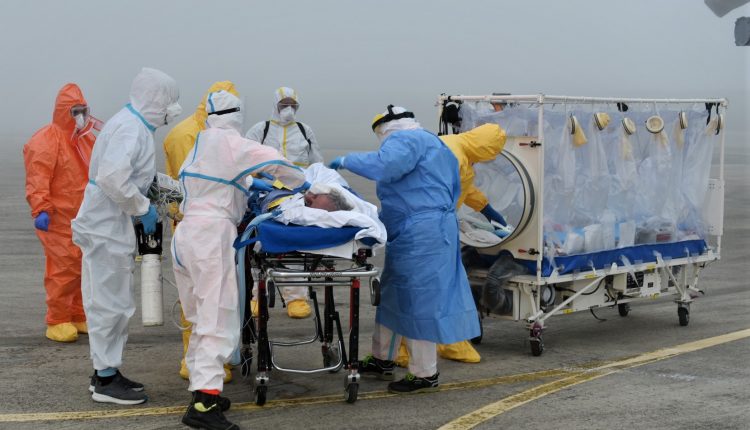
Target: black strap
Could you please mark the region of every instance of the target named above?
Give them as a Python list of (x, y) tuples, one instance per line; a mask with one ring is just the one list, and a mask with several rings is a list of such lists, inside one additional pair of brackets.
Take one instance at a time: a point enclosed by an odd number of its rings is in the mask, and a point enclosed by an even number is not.
[(239, 112), (240, 111), (240, 107), (234, 107), (236, 108), (231, 108), (213, 112), (208, 113), (208, 115), (222, 115), (235, 112)]
[(415, 117), (413, 113), (407, 111), (397, 114), (393, 112), (393, 104), (387, 106), (388, 113), (376, 121), (372, 125), (372, 129), (373, 131), (381, 124), (395, 120), (406, 118), (413, 118)]
[(300, 131), (304, 138), (308, 143), (308, 152), (310, 152), (312, 144), (311, 140), (307, 137), (305, 128), (304, 127), (302, 123), (298, 122), (296, 122), (300, 130)]
[(263, 135), (260, 143), (263, 144), (268, 133), (270, 125), (270, 121), (265, 121), (265, 127), (264, 125)]

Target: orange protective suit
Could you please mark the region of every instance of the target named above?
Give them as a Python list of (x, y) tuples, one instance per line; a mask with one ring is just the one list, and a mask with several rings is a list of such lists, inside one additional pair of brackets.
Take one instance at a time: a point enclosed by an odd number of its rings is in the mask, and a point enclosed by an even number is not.
[(70, 111), (74, 105), (88, 105), (79, 87), (75, 84), (69, 83), (62, 87), (57, 96), (52, 123), (37, 131), (23, 148), (26, 173), (26, 197), (31, 209), (31, 215), (35, 218), (42, 212), (47, 212), (50, 220), (48, 231), (35, 230), (45, 251), (46, 262), (45, 277), (46, 301), (47, 305), (46, 324), (51, 325), (72, 322), (84, 322), (86, 319), (82, 305), (81, 288), (81, 251), (72, 241), (71, 220), (76, 216), (82, 201), (84, 189), (88, 181), (88, 166), (95, 139), (91, 133), (92, 125), (91, 121), (79, 132)]

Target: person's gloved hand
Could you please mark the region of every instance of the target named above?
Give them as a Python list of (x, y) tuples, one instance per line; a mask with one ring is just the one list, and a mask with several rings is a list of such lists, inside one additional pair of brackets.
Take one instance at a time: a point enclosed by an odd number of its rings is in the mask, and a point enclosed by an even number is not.
[(508, 236), (510, 233), (511, 232), (504, 228), (494, 229), (494, 234), (500, 238), (504, 238)]
[(39, 213), (39, 214), (34, 220), (34, 225), (36, 229), (47, 232), (48, 231), (49, 223), (50, 222), (48, 213), (45, 211), (43, 211)]
[(152, 234), (156, 232), (156, 223), (158, 222), (159, 216), (154, 205), (150, 205), (148, 212), (140, 217), (142, 223), (146, 234)]
[(274, 191), (274, 189), (272, 185), (262, 180), (257, 178), (253, 178), (252, 184), (250, 188), (254, 190), (261, 191), (269, 192)]
[(502, 215), (493, 208), (488, 204), (479, 212), (485, 216), (488, 220), (497, 222), (503, 226), (507, 226), (507, 223)]
[(305, 181), (302, 185), (298, 187), (293, 190), (295, 192), (303, 192), (308, 190), (311, 186), (311, 185), (309, 182)]
[(338, 157), (337, 157), (329, 163), (328, 167), (332, 169), (337, 170), (343, 168), (345, 168), (344, 164), (345, 158), (344, 156), (340, 156)]

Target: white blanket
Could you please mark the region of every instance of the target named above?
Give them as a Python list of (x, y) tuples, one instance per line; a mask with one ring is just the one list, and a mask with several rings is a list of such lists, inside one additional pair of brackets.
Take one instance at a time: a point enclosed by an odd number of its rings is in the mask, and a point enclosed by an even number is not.
[(358, 240), (367, 237), (375, 239), (378, 243), (371, 248), (376, 249), (382, 247), (388, 238), (385, 227), (378, 217), (378, 212), (376, 206), (357, 197), (342, 186), (347, 182), (335, 171), (319, 164), (314, 164), (306, 170), (307, 181), (312, 184), (310, 191), (319, 194), (330, 194), (332, 190), (342, 195), (353, 208), (352, 210), (327, 212), (329, 211), (304, 206), (304, 194), (298, 194), (282, 202), (279, 206), (281, 213), (274, 219), (285, 224), (291, 224), (329, 228), (337, 228), (347, 226), (362, 227), (356, 235), (352, 243), (329, 249), (315, 251), (319, 253), (329, 255), (336, 255), (348, 258), (359, 248), (363, 246)]

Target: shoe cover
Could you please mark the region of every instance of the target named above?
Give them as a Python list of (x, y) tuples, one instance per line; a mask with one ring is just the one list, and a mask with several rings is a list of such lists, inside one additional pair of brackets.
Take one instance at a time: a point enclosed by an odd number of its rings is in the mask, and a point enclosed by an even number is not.
[(88, 322), (85, 321), (81, 322), (73, 322), (71, 323), (76, 329), (79, 334), (87, 334), (88, 332), (88, 328), (87, 323)]
[[(179, 374), (181, 378), (185, 380), (189, 380), (189, 371), (186, 365), (186, 359), (182, 358)], [(228, 383), (232, 381), (233, 378), (231, 365), (225, 363), (224, 368), (225, 374), (223, 380), (224, 383)]]
[(311, 313), (311, 308), (305, 299), (301, 299), (291, 301), (287, 305), (287, 313), (290, 318), (304, 318), (308, 317)]
[(52, 325), (48, 325), (46, 332), (46, 337), (51, 340), (59, 342), (73, 342), (77, 340), (78, 336), (78, 332), (76, 328), (71, 322)]
[(252, 317), (257, 317), (259, 313), (259, 305), (257, 300), (251, 300), (251, 307)]
[(398, 355), (394, 361), (396, 365), (403, 368), (407, 368), (409, 361), (410, 357), (406, 345), (405, 341), (402, 337), (399, 348)]
[(476, 363), (480, 362), (481, 358), (479, 354), (467, 340), (447, 345), (441, 344), (438, 345), (438, 355), (442, 358), (468, 363)]

